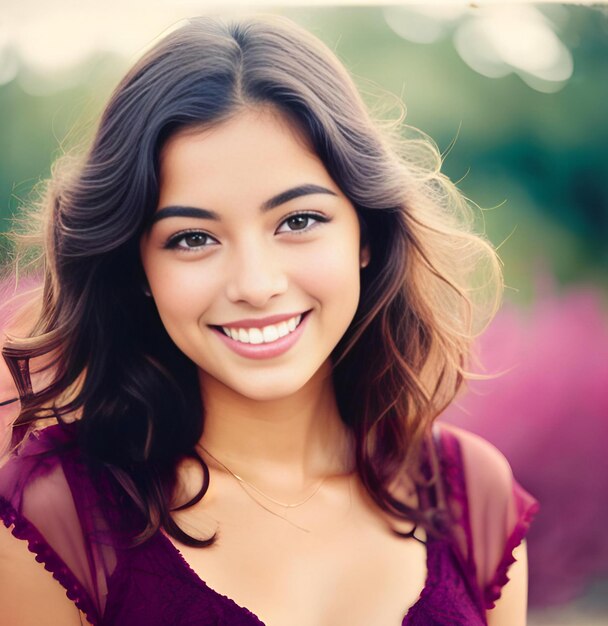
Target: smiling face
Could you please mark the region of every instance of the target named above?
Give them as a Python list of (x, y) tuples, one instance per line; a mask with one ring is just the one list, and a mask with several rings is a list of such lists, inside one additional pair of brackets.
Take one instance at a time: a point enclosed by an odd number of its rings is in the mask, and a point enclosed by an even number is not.
[[(360, 229), (355, 209), (333, 181), (317, 156), (308, 149), (306, 141), (284, 118), (266, 109), (245, 112), (212, 128), (174, 135), (162, 148), (160, 164), (160, 197), (151, 228), (140, 240), (142, 265), (163, 325), (176, 346), (199, 367), (201, 384), (219, 382), (241, 395), (255, 400), (276, 399), (296, 392), (320, 370), (353, 319), (359, 300), (361, 263), (367, 264), (368, 249), (360, 250)], [(230, 338), (220, 327), (230, 325)], [(275, 317), (296, 319), (281, 321)]]

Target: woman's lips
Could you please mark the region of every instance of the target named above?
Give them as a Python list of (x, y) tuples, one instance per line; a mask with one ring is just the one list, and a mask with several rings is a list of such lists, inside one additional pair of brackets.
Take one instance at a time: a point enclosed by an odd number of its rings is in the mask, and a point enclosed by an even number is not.
[(210, 326), (224, 344), (237, 354), (244, 357), (254, 359), (262, 359), (275, 357), (284, 353), (292, 347), (298, 340), (303, 333), (307, 324), (310, 312), (310, 310), (303, 314), (300, 322), (296, 329), (287, 335), (269, 343), (265, 343), (255, 344), (239, 342), (226, 335), (221, 328)]
[(249, 319), (218, 325), (213, 325), (213, 326), (229, 328), (244, 328), (242, 329), (256, 328), (260, 329), (270, 325), (276, 325), (282, 322), (306, 313), (295, 312), (290, 314), (280, 314), (274, 315), (261, 319)]

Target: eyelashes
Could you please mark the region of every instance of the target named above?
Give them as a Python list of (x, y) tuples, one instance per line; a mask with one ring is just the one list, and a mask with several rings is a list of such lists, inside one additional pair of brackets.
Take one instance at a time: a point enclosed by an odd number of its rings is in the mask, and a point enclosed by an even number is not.
[[(299, 212), (288, 216), (280, 223), (277, 233), (286, 233), (298, 235), (308, 233), (321, 224), (331, 221), (331, 219), (321, 214), (309, 212)], [(211, 235), (199, 230), (184, 230), (170, 237), (164, 245), (164, 249), (176, 249), (186, 252), (194, 252), (211, 246), (207, 242), (203, 245), (178, 245), (182, 241), (190, 237), (196, 237), (199, 241), (216, 241)], [(280, 230), (284, 224), (292, 224), (295, 219), (304, 220), (307, 225), (305, 228), (298, 228), (295, 230)], [(308, 225), (312, 219), (312, 225)]]
[(164, 246), (165, 249), (178, 249), (187, 252), (199, 250), (209, 245), (199, 246), (181, 246), (177, 244), (188, 237), (197, 237), (207, 239), (212, 239), (211, 236), (201, 231), (184, 231), (171, 237)]

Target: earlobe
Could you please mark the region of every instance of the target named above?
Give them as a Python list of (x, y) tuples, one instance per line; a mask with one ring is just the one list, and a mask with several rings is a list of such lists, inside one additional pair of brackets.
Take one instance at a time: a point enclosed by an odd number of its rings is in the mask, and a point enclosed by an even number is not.
[(152, 296), (152, 294), (148, 284), (146, 283), (148, 282), (142, 282), (141, 287), (142, 290), (145, 295), (145, 296), (150, 297)]
[(367, 267), (370, 261), (370, 250), (368, 245), (366, 245), (361, 249), (360, 258), (360, 267), (363, 268)]
[(361, 215), (357, 213), (358, 218), (360, 227), (360, 267), (363, 268), (367, 267), (370, 261), (371, 253), (369, 241), (368, 230), (366, 222)]

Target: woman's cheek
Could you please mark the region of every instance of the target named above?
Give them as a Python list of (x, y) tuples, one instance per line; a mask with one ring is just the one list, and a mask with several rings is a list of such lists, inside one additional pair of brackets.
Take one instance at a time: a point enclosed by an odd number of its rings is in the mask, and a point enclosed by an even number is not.
[(358, 257), (354, 257), (351, 251), (343, 251), (343, 254), (329, 254), (325, 256), (320, 256), (306, 267), (306, 276), (301, 282), (309, 295), (319, 302), (322, 310), (331, 311), (333, 319), (340, 325), (349, 324), (353, 317), (359, 301), (360, 289)]
[(208, 272), (192, 263), (192, 267), (187, 267), (185, 262), (182, 266), (167, 270), (157, 275), (157, 284), (154, 290), (156, 303), (160, 314), (176, 320), (186, 320), (187, 318), (200, 316), (209, 306), (213, 285)]

